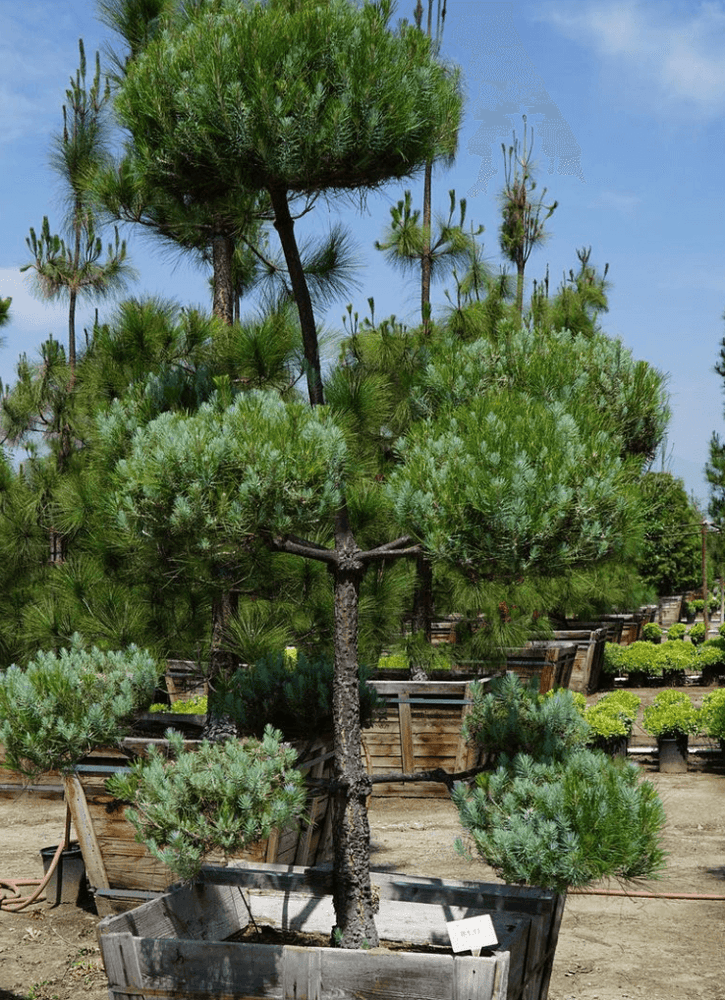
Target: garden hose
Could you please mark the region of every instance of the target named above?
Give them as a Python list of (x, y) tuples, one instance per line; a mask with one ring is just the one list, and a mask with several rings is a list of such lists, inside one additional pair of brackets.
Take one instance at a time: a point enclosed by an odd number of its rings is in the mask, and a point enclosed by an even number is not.
[[(0, 896), (0, 910), (18, 912), (35, 902), (39, 902), (45, 899), (43, 892), (55, 872), (62, 853), (70, 842), (70, 809), (66, 806), (66, 816), (64, 833), (49, 867), (42, 879), (0, 879), (0, 893), (11, 893)], [(36, 886), (35, 890), (28, 896), (23, 897), (20, 893), (20, 886)]]

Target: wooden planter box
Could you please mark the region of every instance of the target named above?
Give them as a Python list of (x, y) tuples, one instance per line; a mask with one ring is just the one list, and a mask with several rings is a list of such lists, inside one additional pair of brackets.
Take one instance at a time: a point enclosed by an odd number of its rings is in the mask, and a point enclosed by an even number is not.
[[(89, 881), (94, 891), (98, 913), (103, 915), (120, 911), (166, 889), (179, 878), (150, 853), (146, 847), (135, 840), (135, 829), (125, 817), (125, 805), (112, 797), (105, 788), (105, 779), (125, 766), (122, 758), (104, 763), (80, 765), (76, 774), (64, 779), (65, 793), (84, 860)], [(270, 838), (256, 843), (239, 857), (251, 862), (274, 862), (290, 865), (299, 864), (310, 865), (330, 859), (332, 843), (332, 807), (326, 793), (318, 794), (320, 790), (311, 788), (304, 814), (310, 820), (297, 827), (273, 832)], [(328, 778), (332, 776), (333, 751), (330, 743), (318, 740), (299, 747), (298, 770), (312, 778)], [(165, 740), (124, 740), (127, 749), (142, 754), (150, 744), (164, 746)], [(195, 742), (189, 741), (186, 746), (193, 747)]]
[[(200, 883), (175, 890), (126, 914), (101, 920), (97, 931), (112, 1000), (177, 1000), (181, 997), (295, 1000), (383, 1000), (545, 1000), (565, 898), (542, 890), (473, 883), (446, 882), (373, 872), (372, 878), (379, 891), (380, 908), (375, 920), (382, 940), (438, 947), (437, 951), (344, 950), (312, 945), (263, 944), (233, 939), (252, 923), (322, 934), (327, 941), (335, 922), (330, 895), (331, 874), (265, 865), (257, 869), (204, 869)], [(452, 954), (445, 922), (485, 913), (491, 914), (499, 945), (477, 957)]]
[(543, 694), (556, 687), (568, 687), (571, 679), (577, 648), (575, 643), (555, 643), (534, 641), (522, 649), (511, 650), (507, 652), (504, 670), (515, 673), (526, 682), (536, 677), (539, 681), (539, 691)]
[(596, 629), (566, 630), (554, 632), (554, 639), (559, 642), (573, 642), (576, 646), (576, 652), (568, 686), (570, 690), (588, 695), (598, 690), (607, 636), (607, 630), (603, 628)]
[[(447, 681), (376, 680), (368, 682), (385, 702), (385, 715), (363, 731), (363, 747), (370, 774), (400, 773), (411, 774), (440, 767), (452, 772), (464, 770), (475, 763), (477, 748), (466, 743), (461, 734), (462, 723), (471, 708), (470, 683), (463, 681)], [(446, 785), (430, 782), (382, 783), (373, 785), (373, 794), (377, 796), (426, 797), (448, 797)]]
[(208, 680), (199, 665), (192, 661), (168, 660), (166, 672), (166, 687), (171, 703), (196, 696), (208, 695)]
[(63, 786), (60, 774), (56, 771), (43, 773), (36, 781), (31, 783), (22, 775), (15, 771), (5, 767), (5, 747), (0, 743), (0, 797), (9, 798), (25, 793), (31, 793), (37, 797), (57, 798), (63, 795)]

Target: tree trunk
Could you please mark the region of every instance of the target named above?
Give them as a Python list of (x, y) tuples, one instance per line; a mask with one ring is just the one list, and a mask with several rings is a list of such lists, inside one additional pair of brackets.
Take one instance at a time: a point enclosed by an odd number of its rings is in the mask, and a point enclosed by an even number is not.
[(68, 322), (69, 326), (68, 333), (69, 338), (68, 343), (68, 362), (71, 375), (71, 384), (73, 383), (75, 375), (76, 363), (76, 349), (75, 322), (77, 295), (75, 288), (71, 288), (69, 295), (69, 309)]
[(310, 405), (320, 405), (324, 403), (317, 333), (312, 303), (294, 232), (294, 223), (290, 213), (286, 190), (278, 188), (270, 188), (269, 193), (275, 217), (274, 225), (279, 235), (299, 315), (307, 372), (307, 381)]
[(525, 272), (525, 262), (520, 260), (517, 264), (516, 306), (517, 311), (520, 317), (523, 312), (524, 278)]
[(228, 325), (232, 325), (234, 317), (232, 270), (233, 242), (231, 238), (219, 233), (213, 237), (212, 244), (213, 266), (213, 314), (221, 319)]
[[(416, 579), (413, 600), (413, 610), (411, 628), (414, 636), (422, 632), (427, 643), (431, 642), (432, 607), (433, 603), (433, 578), (431, 560), (421, 553), (416, 560)], [(428, 678), (424, 665), (420, 663), (410, 662), (410, 674), (412, 680), (427, 680)], [(412, 644), (414, 650), (416, 644)]]
[(432, 161), (428, 160), (425, 165), (423, 203), (424, 246), (421, 261), (421, 317), (424, 336), (428, 336), (430, 329), (430, 297), (431, 275), (431, 237)]
[(359, 590), (365, 567), (358, 557), (360, 552), (347, 522), (347, 515), (343, 508), (336, 518), (335, 543), (336, 559), (332, 567), (334, 582), (334, 621), (335, 637), (333, 700), (335, 778), (337, 786), (334, 805), (335, 852), (333, 884), (333, 897), (337, 923), (335, 943), (344, 948), (360, 948), (366, 941), (372, 948), (378, 945), (370, 877), (370, 833), (366, 802), (371, 786), (362, 761), (357, 646)]

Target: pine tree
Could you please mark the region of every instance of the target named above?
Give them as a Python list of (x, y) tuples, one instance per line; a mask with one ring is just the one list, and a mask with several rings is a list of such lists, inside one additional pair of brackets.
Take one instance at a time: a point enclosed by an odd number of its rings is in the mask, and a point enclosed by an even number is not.
[[(428, 158), (453, 152), (461, 103), (454, 76), (431, 58), (429, 41), (415, 29), (388, 30), (391, 4), (356, 6), (340, 0), (323, 7), (281, 1), (241, 8), (234, 1), (201, 8), (170, 43), (162, 33), (130, 67), (117, 96), (117, 113), (135, 141), (137, 160), (151, 186), (163, 188), (172, 176), (182, 197), (212, 200), (249, 192), (268, 196), (300, 318), (311, 402), (324, 401), (314, 309), (295, 234), (290, 199), (332, 191), (374, 188), (390, 178), (407, 176)], [(257, 72), (248, 72), (250, 52), (255, 53)], [(191, 90), (182, 83), (193, 73)]]
[(72, 373), (76, 365), (76, 306), (79, 298), (101, 299), (122, 289), (131, 272), (126, 259), (126, 246), (115, 231), (114, 241), (107, 246), (104, 260), (102, 239), (98, 232), (98, 220), (92, 199), (88, 192), (90, 178), (107, 158), (107, 119), (110, 91), (101, 78), (100, 58), (97, 53), (94, 77), (89, 87), (86, 80), (86, 61), (82, 39), (79, 43), (80, 64), (66, 91), (67, 104), (63, 106), (63, 131), (54, 137), (51, 164), (63, 183), (68, 207), (64, 235), (52, 233), (47, 215), (38, 233), (32, 228), (26, 241), (33, 259), (20, 270), (34, 272), (34, 288), (41, 299), (52, 300), (65, 297), (68, 301), (68, 363)]
[(534, 200), (536, 182), (533, 175), (534, 167), (531, 157), (533, 149), (533, 129), (530, 144), (527, 149), (527, 119), (523, 115), (524, 127), (523, 144), (521, 148), (515, 135), (511, 146), (507, 148), (502, 144), (504, 160), (505, 182), (500, 197), (502, 208), (502, 221), (499, 232), (500, 244), (504, 256), (515, 265), (517, 282), (516, 289), (516, 306), (520, 316), (523, 311), (523, 301), (525, 270), (532, 250), (543, 243), (546, 238), (544, 226), (555, 210), (558, 203), (545, 204), (546, 189)]

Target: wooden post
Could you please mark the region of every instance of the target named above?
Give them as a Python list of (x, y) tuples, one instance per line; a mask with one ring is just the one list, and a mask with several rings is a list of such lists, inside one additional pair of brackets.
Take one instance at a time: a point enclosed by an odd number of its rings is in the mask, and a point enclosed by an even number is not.
[(77, 774), (63, 776), (66, 802), (71, 814), (83, 856), (86, 872), (93, 889), (110, 889), (109, 881), (89, 811), (83, 788)]

